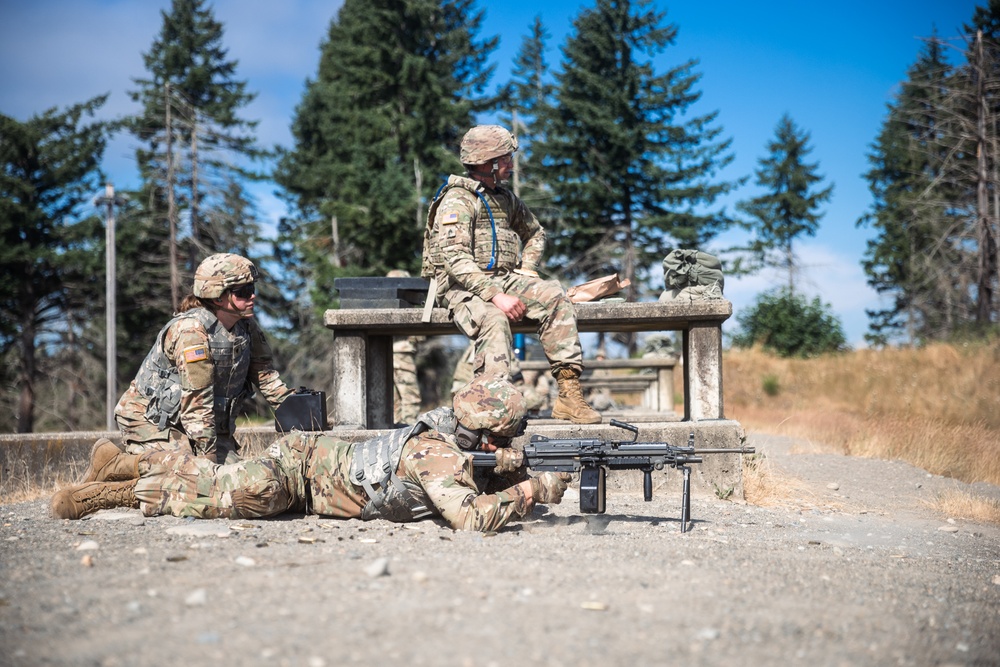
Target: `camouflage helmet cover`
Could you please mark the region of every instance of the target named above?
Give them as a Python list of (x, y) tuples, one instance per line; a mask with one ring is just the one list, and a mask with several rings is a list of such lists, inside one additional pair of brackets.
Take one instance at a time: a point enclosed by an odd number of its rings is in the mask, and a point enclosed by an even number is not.
[(515, 436), (527, 411), (525, 400), (520, 391), (504, 377), (499, 376), (481, 375), (468, 384), (456, 393), (453, 400), (454, 413), (457, 420), (464, 427), (471, 430), (486, 430), (498, 436)]
[(460, 160), (463, 165), (476, 165), (483, 164), (507, 154), (511, 154), (518, 150), (518, 141), (507, 129), (497, 125), (480, 125), (472, 128), (464, 135), (460, 147)]
[(221, 297), (226, 290), (239, 286), (255, 282), (258, 275), (255, 265), (249, 260), (239, 255), (228, 253), (219, 253), (207, 257), (198, 267), (195, 273), (193, 287), (193, 294), (200, 298), (213, 299)]

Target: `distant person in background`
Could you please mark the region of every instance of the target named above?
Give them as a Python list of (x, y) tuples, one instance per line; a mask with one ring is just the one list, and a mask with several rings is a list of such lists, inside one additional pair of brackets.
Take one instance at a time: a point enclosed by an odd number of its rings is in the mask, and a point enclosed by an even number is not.
[[(393, 337), (393, 417), (395, 425), (414, 424), (421, 410), (422, 402), (417, 367), (416, 357), (420, 343), (425, 338), (421, 336), (411, 336), (407, 337)], [(392, 270), (387, 273), (387, 278), (410, 278), (410, 272), (404, 270)]]
[[(293, 391), (286, 386), (273, 366), (271, 349), (261, 328), (254, 316), (256, 268), (250, 260), (235, 254), (212, 254), (200, 264), (195, 273), (192, 293), (185, 297), (177, 314), (160, 331), (133, 381), (116, 406), (115, 415), (127, 453), (139, 454), (152, 450), (182, 450), (222, 464), (239, 461), (239, 447), (234, 437), (236, 417), (244, 399), (259, 390), (274, 409)], [(94, 450), (113, 454), (105, 440), (95, 444)]]

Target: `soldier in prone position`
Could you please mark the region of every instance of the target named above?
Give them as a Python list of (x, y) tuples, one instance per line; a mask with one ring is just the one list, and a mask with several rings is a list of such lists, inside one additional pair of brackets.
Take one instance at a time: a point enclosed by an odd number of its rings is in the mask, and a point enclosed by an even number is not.
[(574, 308), (559, 283), (538, 277), (545, 243), (545, 231), (524, 203), (502, 184), (513, 174), (513, 154), (518, 148), (516, 139), (501, 126), (475, 126), (461, 140), (460, 157), (469, 177), (451, 175), (429, 209), (424, 244), (422, 277), (434, 277), (435, 291), (450, 312), (454, 323), (475, 343), (474, 374), (511, 375), (512, 336), (510, 325), (526, 318), (539, 322), (538, 336), (558, 385), (558, 397), (552, 409), (552, 417), (579, 423), (599, 423), (602, 417), (585, 402), (579, 381), (583, 369), (582, 352)]
[[(152, 450), (176, 450), (206, 457), (211, 463), (239, 461), (238, 446), (233, 436), (236, 415), (244, 399), (258, 388), (274, 409), (293, 391), (283, 383), (273, 365), (271, 349), (260, 326), (254, 318), (256, 268), (250, 260), (236, 254), (222, 253), (209, 256), (196, 269), (192, 292), (182, 302), (179, 313), (163, 327), (133, 381), (116, 406), (115, 415), (127, 452), (137, 454)], [(95, 443), (95, 450), (109, 441)]]
[[(439, 408), (422, 415), (416, 424), (358, 444), (339, 442), (333, 437), (301, 432), (278, 439), (265, 455), (230, 465), (217, 465), (183, 452), (151, 452), (139, 456), (120, 453), (111, 443), (94, 453), (91, 469), (97, 481), (62, 489), (51, 500), (52, 513), (56, 518), (79, 519), (98, 510), (121, 506), (139, 507), (146, 516), (169, 514), (182, 517), (247, 519), (272, 516), (285, 511), (304, 512), (340, 518), (385, 519), (402, 523), (440, 515), (452, 528), (495, 532), (513, 519), (527, 515), (535, 503), (560, 503), (570, 477), (567, 473), (548, 472), (530, 479), (524, 470), (522, 452), (509, 448), (510, 438), (517, 433), (525, 413), (523, 397), (504, 377), (481, 376), (456, 395), (453, 408)], [(523, 480), (497, 493), (481, 493), (473, 479), (473, 450), (496, 453), (496, 473), (521, 472)], [(121, 482), (99, 481), (132, 477)]]

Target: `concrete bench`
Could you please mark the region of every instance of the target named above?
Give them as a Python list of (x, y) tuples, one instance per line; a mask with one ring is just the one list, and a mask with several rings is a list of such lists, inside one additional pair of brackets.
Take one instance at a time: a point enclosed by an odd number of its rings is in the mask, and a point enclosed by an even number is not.
[[(329, 402), (330, 424), (334, 427), (370, 429), (389, 428), (392, 423), (392, 341), (394, 336), (460, 335), (446, 309), (434, 308), (429, 322), (422, 322), (420, 308), (384, 308), (380, 309), (332, 309), (325, 312), (324, 323), (333, 333), (335, 379)], [(725, 299), (690, 303), (664, 302), (625, 303), (621, 302), (580, 303), (575, 305), (579, 330), (583, 332), (628, 332), (681, 331), (684, 405), (683, 419), (687, 421), (723, 419), (722, 350), (722, 323), (732, 315), (732, 304)], [(538, 324), (526, 321), (513, 325), (514, 333), (534, 333)], [(596, 361), (585, 361), (585, 366), (593, 366)]]
[[(673, 385), (674, 381), (674, 369), (677, 363), (676, 359), (671, 357), (648, 357), (642, 358), (604, 359), (585, 360), (585, 370), (580, 382), (584, 389), (607, 389), (613, 393), (642, 393), (642, 408), (655, 412), (672, 413), (674, 409)], [(544, 360), (526, 360), (519, 362), (521, 369), (527, 371), (548, 371), (549, 363)], [(615, 371), (617, 370), (653, 370), (654, 374), (599, 374), (594, 371)]]

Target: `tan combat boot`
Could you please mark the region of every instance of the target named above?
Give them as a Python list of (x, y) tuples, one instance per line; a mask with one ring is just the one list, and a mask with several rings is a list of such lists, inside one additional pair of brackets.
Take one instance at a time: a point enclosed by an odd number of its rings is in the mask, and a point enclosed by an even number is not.
[(109, 509), (119, 507), (137, 508), (139, 506), (135, 495), (136, 479), (116, 482), (94, 482), (69, 487), (58, 492), (52, 497), (51, 510), (54, 517), (65, 519), (79, 519), (102, 509)]
[(119, 481), (139, 478), (138, 465), (139, 455), (130, 455), (123, 452), (112, 442), (105, 438), (101, 438), (92, 446), (90, 465), (80, 483)]
[(600, 414), (589, 406), (583, 398), (582, 390), (579, 380), (580, 372), (573, 368), (562, 368), (555, 373), (558, 389), (558, 396), (552, 411), (552, 417), (556, 419), (565, 419), (577, 424), (585, 424), (600, 423), (602, 419)]

